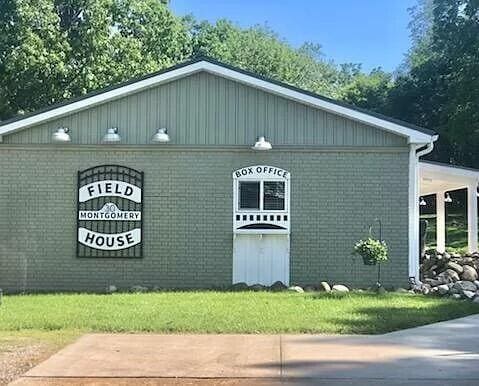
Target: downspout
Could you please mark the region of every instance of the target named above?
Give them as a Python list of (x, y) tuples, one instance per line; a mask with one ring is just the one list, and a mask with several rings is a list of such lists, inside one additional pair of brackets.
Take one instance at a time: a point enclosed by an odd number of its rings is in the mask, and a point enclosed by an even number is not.
[(417, 144), (410, 144), (409, 169), (409, 252), (409, 257), (408, 261), (409, 267), (409, 280), (411, 284), (420, 284), (419, 277), (420, 272), (419, 271), (419, 219), (420, 217), (418, 201), (419, 197), (419, 175), (418, 177), (419, 161), (420, 157), (430, 153), (434, 148), (434, 141), (437, 141), (438, 135), (431, 137), (431, 141), (424, 146), (419, 147)]
[(433, 151), (434, 147), (434, 141), (439, 137), (435, 136), (434, 136), (431, 142), (429, 142), (423, 150), (417, 150), (416, 152), (416, 156), (418, 161), (421, 156), (426, 155)]

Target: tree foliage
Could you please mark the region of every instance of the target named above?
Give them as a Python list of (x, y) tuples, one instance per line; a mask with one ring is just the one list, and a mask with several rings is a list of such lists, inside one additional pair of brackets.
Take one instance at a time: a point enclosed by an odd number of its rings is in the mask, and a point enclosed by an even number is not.
[(112, 84), (173, 65), (195, 55), (206, 55), (247, 70), (334, 98), (340, 98), (362, 105), (382, 100), (382, 86), (388, 82), (387, 75), (378, 71), (369, 76), (361, 72), (359, 65), (345, 65), (341, 67), (323, 58), (319, 45), (308, 43), (295, 49), (266, 27), (256, 26), (244, 29), (226, 20), (221, 20), (215, 23), (199, 22), (190, 17), (178, 18), (171, 13), (165, 0), (0, 0), (0, 117), (5, 119), (19, 112), (29, 111)]
[(439, 131), (440, 138), (433, 156), (442, 161), (479, 167), (479, 0), (435, 0), (425, 9), (431, 16), (423, 29), (423, 36), (417, 38), (417, 43), (409, 56), (409, 72), (399, 77), (390, 92), (385, 112), (400, 118)]
[(418, 5), (412, 9), (411, 31), (413, 46), (407, 54), (405, 64), (395, 77), (377, 68), (366, 75), (358, 64), (338, 65), (324, 58), (319, 45), (308, 43), (299, 48), (294, 48), (268, 28), (260, 26), (241, 28), (225, 19), (212, 23), (196, 21), (193, 17), (178, 18), (169, 10), (167, 0), (0, 0), (0, 121), (18, 113), (27, 112), (119, 82), (173, 65), (195, 55), (207, 55), (225, 62), (299, 87), (436, 130), (441, 134), (434, 157), (444, 161), (479, 167), (479, 0), (418, 0)]
[(19, 112), (34, 110), (74, 96), (171, 65), (189, 56), (191, 52), (189, 32), (183, 22), (171, 13), (164, 1), (148, 0), (0, 0), (0, 119), (5, 119)]

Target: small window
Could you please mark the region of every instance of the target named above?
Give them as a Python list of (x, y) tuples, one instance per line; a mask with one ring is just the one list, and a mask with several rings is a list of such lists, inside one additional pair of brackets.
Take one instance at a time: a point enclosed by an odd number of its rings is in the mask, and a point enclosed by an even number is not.
[(280, 181), (264, 181), (264, 187), (263, 185), (264, 192), (263, 210), (285, 210), (285, 186), (284, 182)]
[(239, 181), (239, 209), (259, 209), (260, 205), (260, 182), (256, 181), (255, 182), (245, 181)]

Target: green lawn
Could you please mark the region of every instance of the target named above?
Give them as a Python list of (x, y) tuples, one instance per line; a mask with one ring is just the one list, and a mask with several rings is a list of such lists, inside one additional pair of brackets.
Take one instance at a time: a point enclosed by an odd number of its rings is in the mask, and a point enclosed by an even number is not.
[[(467, 221), (463, 215), (459, 214), (449, 214), (446, 223), (446, 249), (450, 252), (454, 252), (463, 253), (467, 252), (467, 244), (468, 240), (467, 231)], [(436, 220), (435, 215), (424, 215), (420, 217), (428, 221), (428, 228), (426, 240), (426, 248), (436, 248)]]
[(479, 305), (468, 302), (458, 301), (408, 294), (390, 293), (383, 295), (369, 293), (331, 294), (321, 293), (221, 292), (161, 292), (157, 293), (100, 295), (84, 294), (62, 294), (5, 296), (0, 311), (0, 336), (27, 330), (43, 332), (47, 331), (82, 332), (148, 332), (181, 333), (326, 333), (351, 334), (374, 334), (392, 331), (463, 316), (479, 312)]

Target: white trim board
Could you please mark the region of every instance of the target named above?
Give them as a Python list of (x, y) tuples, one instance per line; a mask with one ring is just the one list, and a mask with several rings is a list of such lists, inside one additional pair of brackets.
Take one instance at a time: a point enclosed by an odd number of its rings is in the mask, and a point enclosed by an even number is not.
[(202, 71), (240, 82), (249, 86), (327, 111), (362, 123), (370, 125), (407, 138), (409, 143), (425, 144), (436, 140), (438, 135), (431, 135), (357, 110), (336, 104), (332, 102), (261, 79), (206, 60), (202, 60), (178, 68), (174, 68), (154, 76), (85, 98), (59, 107), (0, 126), (0, 136), (5, 135), (66, 115), (131, 94), (183, 77)]

